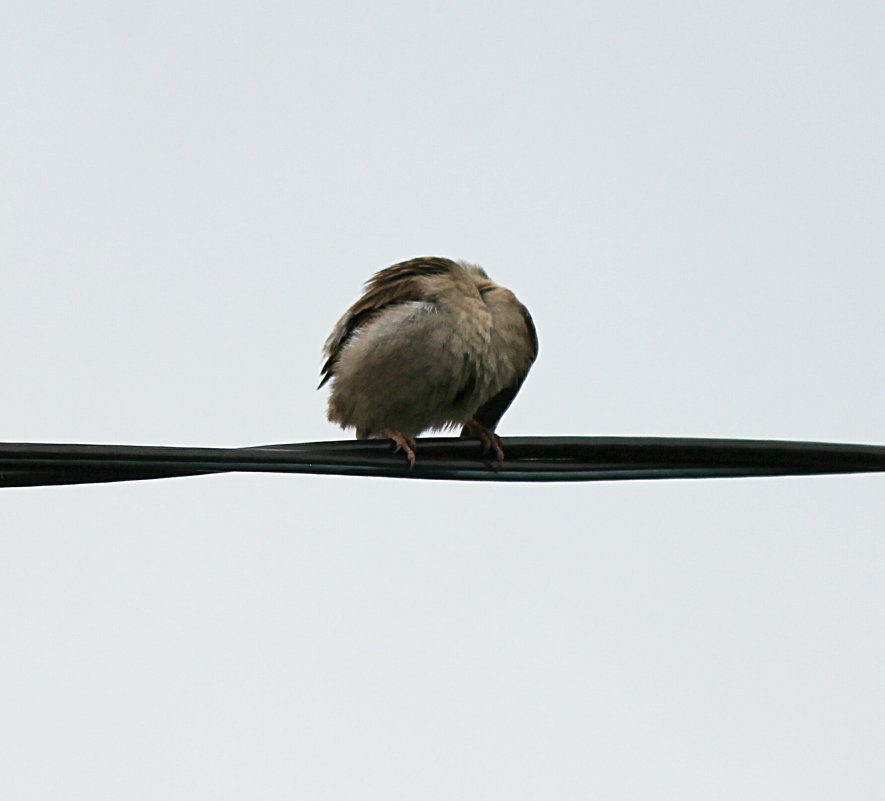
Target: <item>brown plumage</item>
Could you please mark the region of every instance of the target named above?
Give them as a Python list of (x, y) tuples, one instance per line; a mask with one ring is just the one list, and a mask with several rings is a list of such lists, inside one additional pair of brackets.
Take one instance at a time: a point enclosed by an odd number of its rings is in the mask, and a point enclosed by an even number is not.
[(521, 386), (537, 354), (538, 343), (531, 315), (510, 291), (494, 283), (482, 269), (468, 263), (435, 257), (423, 257), (396, 264), (377, 273), (367, 283), (363, 296), (340, 318), (325, 344), (321, 386), (332, 380), (327, 417), (345, 428), (355, 427), (357, 438), (392, 438), (412, 465), (414, 461), (415, 437), (423, 431), (462, 425), (462, 436), (476, 436), (503, 461), (503, 450), (494, 429)]

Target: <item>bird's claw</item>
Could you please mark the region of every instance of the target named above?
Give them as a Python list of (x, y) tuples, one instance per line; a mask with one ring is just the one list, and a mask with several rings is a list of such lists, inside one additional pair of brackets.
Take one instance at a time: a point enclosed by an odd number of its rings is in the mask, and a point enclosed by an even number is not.
[(407, 436), (400, 431), (391, 429), (387, 429), (381, 432), (381, 436), (393, 440), (396, 446), (394, 452), (402, 451), (406, 457), (409, 463), (409, 468), (413, 469), (416, 459), (415, 450), (417, 447), (417, 443), (415, 439)]
[(491, 429), (481, 424), (473, 418), (465, 424), (471, 435), (477, 437), (480, 441), (484, 453), (494, 452), (496, 457), (496, 462), (499, 467), (503, 465), (504, 459), (503, 444), (501, 438)]

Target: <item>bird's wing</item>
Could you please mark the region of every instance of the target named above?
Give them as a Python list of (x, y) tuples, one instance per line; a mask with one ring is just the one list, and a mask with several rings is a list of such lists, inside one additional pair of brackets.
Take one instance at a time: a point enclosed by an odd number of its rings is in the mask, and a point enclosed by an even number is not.
[[(514, 381), (484, 403), (477, 411), (474, 416), (475, 420), (490, 430), (494, 430), (503, 415), (509, 407), (519, 391), (538, 352), (538, 341), (536, 329), (532, 318), (526, 307), (517, 302), (518, 307), (525, 323), (528, 338), (527, 343), (530, 349), (530, 357), (524, 370), (516, 376)], [(462, 437), (473, 436), (465, 426), (460, 433)]]
[(378, 272), (367, 282), (362, 297), (350, 307), (338, 322), (323, 347), (326, 360), (321, 370), (322, 379), (319, 385), (321, 388), (334, 374), (337, 361), (342, 349), (357, 330), (386, 307), (407, 302), (426, 300), (422, 278), (429, 276), (448, 274), (458, 266), (449, 259), (434, 257), (420, 257), (393, 265)]

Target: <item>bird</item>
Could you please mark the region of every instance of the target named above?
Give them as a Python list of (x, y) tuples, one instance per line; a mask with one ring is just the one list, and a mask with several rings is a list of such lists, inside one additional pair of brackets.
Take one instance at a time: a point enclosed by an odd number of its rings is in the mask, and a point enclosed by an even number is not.
[(329, 421), (356, 430), (357, 439), (391, 439), (413, 467), (417, 445), (415, 438), (424, 431), (461, 427), (461, 436), (478, 438), (486, 453), (493, 451), (499, 465), (504, 462), (503, 446), (495, 428), (521, 387), (538, 353), (538, 338), (531, 314), (510, 290), (494, 282), (480, 266), (465, 261), (439, 257), (417, 257), (380, 270), (366, 282), (362, 296), (340, 317), (324, 344), (320, 388), (331, 381), (327, 415)]

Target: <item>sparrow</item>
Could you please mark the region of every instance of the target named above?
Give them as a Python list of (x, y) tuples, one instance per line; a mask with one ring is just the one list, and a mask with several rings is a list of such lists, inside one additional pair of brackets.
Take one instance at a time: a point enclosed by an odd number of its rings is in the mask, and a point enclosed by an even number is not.
[(486, 452), (493, 450), (500, 464), (503, 460), (502, 444), (494, 429), (520, 389), (538, 353), (538, 339), (531, 315), (510, 290), (496, 284), (479, 265), (438, 257), (418, 257), (380, 270), (365, 285), (363, 295), (344, 313), (325, 342), (320, 387), (331, 381), (327, 417), (344, 428), (355, 428), (357, 439), (392, 439), (413, 467), (415, 462), (416, 436), (425, 431), (461, 427), (461, 437), (477, 436)]

